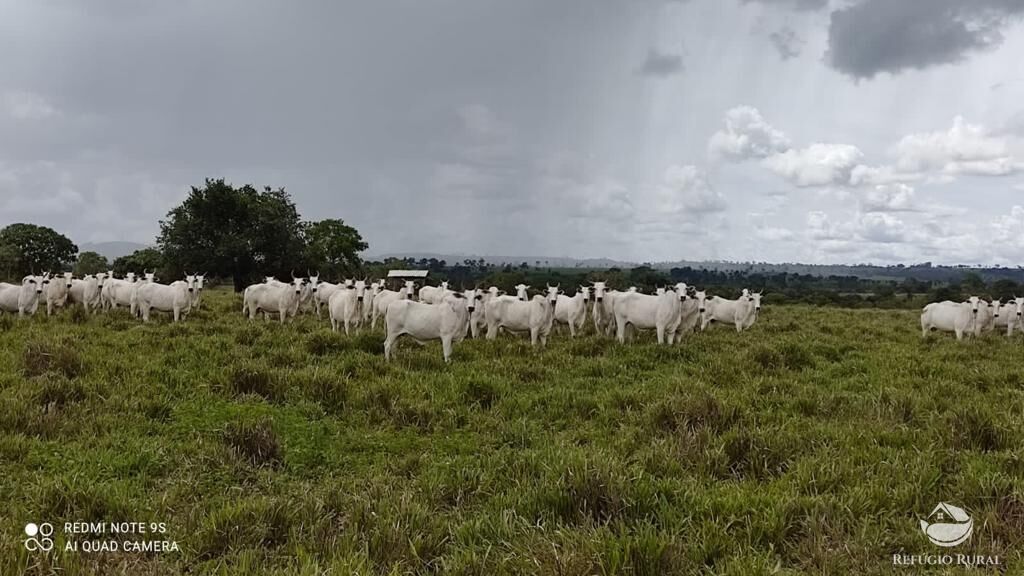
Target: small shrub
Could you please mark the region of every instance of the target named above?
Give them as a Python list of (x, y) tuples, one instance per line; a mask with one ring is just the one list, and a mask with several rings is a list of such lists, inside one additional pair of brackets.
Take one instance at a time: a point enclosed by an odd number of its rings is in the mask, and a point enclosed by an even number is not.
[(46, 407), (56, 407), (60, 408), (73, 403), (79, 402), (85, 399), (87, 395), (85, 389), (81, 383), (56, 375), (48, 375), (45, 380), (42, 387), (39, 391), (37, 399), (40, 405)]
[(85, 364), (80, 355), (70, 342), (65, 340), (56, 343), (36, 342), (28, 343), (22, 356), (23, 373), (28, 377), (35, 377), (50, 372), (56, 372), (69, 379), (74, 379), (85, 373)]
[(272, 375), (266, 369), (244, 366), (234, 368), (228, 377), (228, 383), (231, 390), (235, 395), (252, 394), (258, 395), (268, 400), (274, 400), (278, 395), (276, 383)]
[(468, 403), (476, 405), (484, 409), (488, 409), (493, 405), (495, 401), (501, 397), (501, 392), (490, 382), (474, 379), (469, 381), (463, 386), (462, 393), (463, 399)]
[(948, 425), (951, 446), (958, 449), (969, 449), (987, 452), (1002, 450), (1008, 447), (1009, 441), (1007, 431), (996, 424), (993, 420), (991, 413), (981, 409), (972, 407), (959, 409), (950, 415)]
[(711, 394), (704, 393), (699, 396), (676, 397), (661, 401), (652, 409), (652, 420), (655, 427), (667, 431), (676, 431), (687, 430), (692, 431), (707, 430), (714, 433), (719, 434), (731, 428), (742, 416), (741, 411), (735, 406), (723, 403)]
[(272, 426), (272, 420), (264, 418), (252, 423), (236, 422), (229, 424), (223, 435), (224, 442), (235, 454), (255, 467), (279, 467), (283, 458), (281, 447)]

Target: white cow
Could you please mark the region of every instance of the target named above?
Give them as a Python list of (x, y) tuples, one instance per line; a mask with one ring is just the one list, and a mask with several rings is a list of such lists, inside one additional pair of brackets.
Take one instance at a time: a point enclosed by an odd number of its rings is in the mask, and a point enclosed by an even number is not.
[(609, 323), (614, 321), (613, 317), (609, 317), (606, 312), (605, 299), (610, 291), (604, 281), (591, 282), (594, 293), (594, 302), (591, 315), (596, 333), (599, 334), (605, 333)]
[(958, 341), (962, 340), (965, 333), (971, 335), (976, 331), (978, 315), (982, 302), (978, 297), (972, 296), (965, 302), (956, 302), (946, 301), (925, 305), (921, 316), (922, 338), (927, 337), (932, 329), (947, 332), (954, 332)]
[(477, 300), (473, 311), (470, 316), (470, 330), (471, 336), (475, 339), (480, 337), (483, 329), (486, 325), (486, 304), (491, 300), (505, 295), (505, 292), (500, 290), (495, 286), (491, 286), (487, 291), (475, 290)]
[(0, 283), (0, 312), (16, 313), (21, 317), (34, 314), (43, 292), (43, 276), (28, 275), (24, 277), (21, 286), (7, 283)]
[(404, 286), (398, 291), (383, 289), (374, 297), (372, 309), (371, 328), (376, 328), (378, 318), (384, 318), (388, 305), (395, 300), (400, 300), (409, 299), (410, 295), (415, 294), (415, 281), (405, 281)]
[(394, 300), (387, 305), (385, 322), (387, 334), (384, 344), (385, 360), (390, 360), (398, 338), (403, 335), (408, 335), (420, 343), (430, 340), (441, 340), (444, 360), (449, 363), (454, 342), (462, 342), (466, 334), (470, 315), (474, 311), (476, 303), (475, 291), (468, 290), (461, 294), (452, 292), (438, 304), (427, 304), (406, 299)]
[(546, 347), (546, 341), (551, 329), (554, 318), (554, 307), (557, 303), (558, 287), (548, 287), (544, 296), (539, 295), (528, 301), (513, 300), (501, 297), (496, 298), (487, 303), (486, 317), (488, 326), (487, 339), (496, 339), (499, 329), (503, 329), (513, 332), (529, 332), (533, 347), (539, 341), (542, 347)]
[(704, 314), (702, 315), (701, 330), (705, 330), (711, 323), (715, 322), (735, 326), (737, 333), (750, 328), (754, 323), (760, 310), (760, 303), (761, 293), (752, 293), (745, 288), (740, 298), (736, 300), (729, 300), (716, 296), (706, 301)]
[(97, 289), (97, 281), (95, 276), (91, 274), (87, 274), (82, 279), (72, 279), (72, 284), (68, 291), (68, 300), (73, 304), (80, 304), (87, 313), (90, 309), (89, 301), (86, 295), (89, 292), (96, 293)]
[(365, 297), (364, 303), (362, 307), (362, 322), (369, 326), (372, 319), (374, 300), (383, 288), (383, 282), (373, 282), (369, 284)]
[(102, 296), (103, 306), (104, 310), (115, 309), (120, 306), (131, 307), (131, 298), (134, 291), (134, 285), (136, 281), (134, 272), (128, 272), (124, 279), (115, 279), (112, 271), (108, 273), (108, 278), (104, 285)]
[(1000, 307), (997, 318), (995, 320), (995, 326), (998, 328), (1005, 328), (1007, 337), (1012, 336), (1014, 329), (1017, 328), (1024, 330), (1024, 297), (1017, 297), (1008, 301)]
[(343, 288), (332, 295), (328, 305), (332, 330), (337, 331), (339, 325), (343, 325), (347, 336), (350, 332), (350, 328), (355, 329), (360, 326), (362, 317), (362, 308), (365, 296), (365, 281), (357, 280), (351, 287)]
[(276, 281), (269, 283), (252, 285), (246, 288), (243, 300), (243, 309), (247, 314), (250, 320), (255, 319), (257, 313), (262, 311), (264, 314), (273, 313), (279, 314), (281, 324), (296, 313), (304, 282), (303, 278), (293, 278), (292, 282), (286, 284)]
[(439, 286), (423, 286), (419, 291), (418, 296), (420, 302), (431, 304), (439, 302), (452, 292), (449, 289), (449, 283), (446, 281), (442, 281)]
[(586, 319), (586, 313), (587, 305), (590, 299), (590, 288), (587, 286), (579, 286), (574, 297), (569, 297), (563, 294), (559, 295), (555, 308), (554, 315), (554, 321), (560, 325), (568, 325), (571, 337), (575, 338), (577, 332), (582, 332)]
[(688, 290), (686, 284), (678, 283), (673, 291), (664, 291), (659, 295), (647, 295), (637, 292), (629, 292), (617, 297), (614, 308), (617, 330), (617, 337), (620, 343), (625, 343), (626, 330), (630, 326), (639, 329), (656, 329), (658, 344), (674, 344), (675, 335), (681, 320), (681, 305), (688, 297)]
[(690, 297), (685, 300), (682, 304), (680, 325), (677, 329), (677, 340), (681, 342), (684, 335), (694, 332), (697, 328), (702, 317), (706, 310), (706, 293), (703, 291), (691, 291)]
[(205, 273), (203, 274), (196, 274), (195, 276), (194, 291), (191, 300), (191, 310), (199, 310), (202, 303), (202, 295), (205, 284)]
[(991, 303), (981, 300), (979, 306), (979, 312), (977, 321), (975, 324), (974, 336), (980, 336), (984, 332), (990, 332), (994, 330), (999, 320), (1001, 304), (1000, 300), (994, 299)]
[(146, 284), (153, 283), (156, 281), (155, 272), (144, 272), (144, 277), (133, 284), (132, 287), (130, 299), (130, 311), (131, 315), (141, 318), (141, 314), (138, 303), (138, 292), (140, 287)]
[(144, 322), (148, 322), (152, 310), (171, 313), (174, 322), (178, 322), (191, 310), (195, 289), (196, 275), (187, 275), (185, 281), (176, 281), (168, 285), (161, 284), (154, 281), (140, 282), (137, 287), (136, 304)]
[(63, 308), (67, 302), (73, 278), (71, 272), (66, 272), (59, 276), (50, 277), (48, 273), (44, 274), (44, 289), (41, 297), (40, 304), (45, 302), (46, 306), (47, 316), (51, 316), (55, 309)]

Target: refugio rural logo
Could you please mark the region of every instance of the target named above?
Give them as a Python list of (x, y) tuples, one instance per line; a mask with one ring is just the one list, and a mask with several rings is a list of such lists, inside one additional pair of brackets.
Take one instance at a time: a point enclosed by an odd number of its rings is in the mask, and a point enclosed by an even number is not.
[[(963, 508), (941, 501), (925, 519), (919, 519), (920, 529), (931, 543), (942, 548), (953, 548), (966, 542), (972, 537), (974, 525), (972, 517)], [(894, 565), (905, 566), (940, 565), (950, 566), (954, 565), (965, 566), (1001, 566), (1000, 556), (993, 556), (974, 554), (946, 554), (893, 554), (892, 560)]]

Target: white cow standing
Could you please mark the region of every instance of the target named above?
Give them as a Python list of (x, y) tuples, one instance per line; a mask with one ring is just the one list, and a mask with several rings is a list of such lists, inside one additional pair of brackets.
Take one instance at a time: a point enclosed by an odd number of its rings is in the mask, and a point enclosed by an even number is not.
[(420, 288), (418, 296), (420, 302), (431, 304), (437, 303), (444, 299), (444, 297), (451, 293), (449, 289), (449, 283), (446, 281), (442, 281), (439, 286), (424, 286)]
[(1005, 328), (1007, 337), (1011, 337), (1015, 328), (1019, 328), (1024, 332), (1024, 297), (1016, 297), (1001, 306), (994, 325), (998, 328)]
[(492, 286), (486, 291), (476, 290), (477, 300), (473, 311), (470, 316), (470, 331), (472, 338), (476, 339), (480, 337), (482, 333), (482, 329), (486, 326), (486, 304), (490, 301), (498, 297), (505, 295), (504, 291), (499, 290), (496, 286)]
[(360, 326), (362, 317), (362, 306), (364, 301), (366, 288), (365, 281), (358, 279), (352, 286), (339, 290), (332, 295), (328, 305), (332, 329), (337, 332), (339, 325), (343, 325), (346, 335), (350, 334), (350, 329), (356, 329)]
[(693, 290), (691, 296), (682, 303), (680, 323), (676, 333), (678, 341), (682, 341), (684, 335), (689, 334), (695, 331), (699, 325), (700, 321), (706, 310), (706, 292)]
[(536, 346), (539, 341), (542, 347), (546, 346), (547, 337), (550, 333), (554, 317), (554, 307), (557, 302), (558, 287), (548, 286), (544, 296), (539, 295), (528, 301), (515, 300), (499, 297), (488, 302), (486, 313), (488, 328), (487, 339), (492, 340), (497, 337), (499, 329), (503, 329), (513, 332), (529, 332), (531, 339), (531, 345)]
[(51, 316), (56, 309), (63, 308), (67, 303), (70, 290), (73, 284), (73, 274), (70, 272), (65, 272), (60, 276), (49, 277), (48, 273), (45, 275), (44, 290), (41, 296), (46, 305), (47, 316)]
[(586, 321), (586, 317), (587, 305), (590, 299), (590, 288), (587, 286), (579, 286), (575, 295), (571, 297), (561, 294), (558, 297), (554, 313), (554, 320), (557, 325), (568, 325), (572, 339), (576, 337), (577, 332), (582, 332)]
[(89, 274), (80, 279), (72, 279), (72, 283), (68, 293), (68, 300), (73, 304), (80, 304), (86, 312), (90, 312), (94, 306), (94, 301), (97, 306), (99, 293), (101, 288), (96, 275)]
[(289, 317), (295, 317), (304, 282), (303, 278), (294, 278), (291, 282), (286, 284), (276, 281), (269, 283), (251, 285), (245, 289), (243, 301), (243, 309), (247, 314), (250, 320), (255, 319), (258, 312), (269, 313), (275, 313), (279, 315), (280, 323), (284, 324)]
[(722, 324), (735, 326), (737, 332), (749, 329), (755, 322), (760, 310), (761, 293), (752, 293), (745, 288), (740, 298), (736, 300), (729, 300), (716, 296), (706, 301), (705, 312), (702, 316), (701, 331), (705, 330), (711, 323), (718, 322)]
[(397, 291), (383, 289), (374, 297), (372, 309), (371, 328), (376, 328), (378, 318), (384, 318), (388, 305), (395, 300), (402, 300), (409, 299), (411, 295), (415, 293), (415, 281), (405, 281), (403, 287)]
[(991, 303), (981, 300), (979, 304), (979, 312), (975, 327), (974, 335), (979, 338), (983, 332), (990, 332), (994, 330), (998, 321), (999, 321), (1001, 304), (1000, 299), (994, 299)]
[(974, 334), (977, 328), (977, 319), (982, 302), (977, 296), (972, 296), (965, 302), (956, 302), (946, 301), (925, 305), (921, 317), (922, 338), (927, 337), (930, 331), (934, 329), (939, 331), (952, 332), (956, 335), (957, 340), (962, 340), (965, 334)]
[(394, 300), (387, 305), (385, 321), (387, 334), (384, 344), (385, 359), (390, 361), (398, 339), (401, 335), (408, 335), (418, 342), (422, 343), (429, 340), (441, 340), (444, 360), (449, 363), (454, 343), (461, 342), (465, 337), (468, 326), (469, 318), (476, 306), (475, 291), (468, 290), (461, 294), (452, 292), (437, 304), (427, 304), (406, 299)]
[(628, 292), (617, 297), (614, 308), (617, 330), (617, 339), (624, 344), (627, 328), (631, 326), (637, 329), (656, 329), (658, 344), (674, 344), (675, 335), (681, 320), (681, 305), (688, 297), (688, 290), (686, 284), (678, 283), (673, 291), (664, 291), (660, 294), (648, 295), (637, 292)]
[(124, 279), (115, 279), (111, 270), (108, 274), (108, 278), (104, 285), (102, 296), (103, 308), (106, 310), (116, 309), (120, 306), (131, 307), (131, 298), (136, 280), (134, 272), (128, 272)]
[(195, 275), (187, 275), (184, 281), (176, 281), (168, 285), (162, 284), (152, 281), (142, 283), (137, 287), (136, 304), (144, 322), (148, 322), (152, 310), (171, 313), (174, 322), (179, 322), (191, 310), (195, 286)]
[(143, 278), (135, 282), (132, 287), (129, 306), (131, 315), (141, 318), (141, 314), (138, 303), (138, 292), (140, 287), (146, 284), (153, 283), (156, 281), (155, 272), (144, 272)]
[(24, 277), (20, 285), (5, 283), (0, 283), (0, 311), (10, 313), (17, 313), (19, 317), (34, 314), (43, 292), (43, 276), (28, 275)]
[(201, 308), (202, 300), (202, 296), (205, 284), (205, 273), (203, 274), (196, 274), (195, 276), (194, 291), (191, 300), (191, 310), (198, 310)]
[(379, 281), (375, 281), (370, 283), (367, 290), (362, 308), (362, 322), (369, 326), (372, 319), (374, 300), (383, 288), (383, 283)]

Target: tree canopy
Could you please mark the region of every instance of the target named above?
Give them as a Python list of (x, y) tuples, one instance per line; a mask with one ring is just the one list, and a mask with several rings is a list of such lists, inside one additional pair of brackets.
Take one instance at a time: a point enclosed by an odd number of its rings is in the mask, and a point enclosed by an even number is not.
[(362, 263), (358, 253), (369, 248), (356, 229), (347, 225), (340, 219), (328, 219), (316, 222), (305, 223), (306, 257), (308, 266), (320, 272), (323, 276), (334, 279), (353, 276), (362, 269)]
[(151, 247), (137, 250), (131, 254), (116, 258), (111, 266), (116, 276), (122, 276), (129, 272), (142, 273), (148, 271), (157, 273), (159, 277), (170, 280), (177, 279), (172, 277), (173, 273), (166, 270), (165, 263), (163, 256), (159, 250), (155, 248)]
[(7, 276), (20, 277), (34, 272), (47, 271), (58, 272), (63, 270), (75, 261), (78, 248), (71, 240), (50, 228), (27, 223), (15, 223), (0, 230), (0, 267)]
[(179, 206), (170, 211), (166, 220), (161, 221), (158, 243), (170, 273), (178, 274), (188, 270), (202, 270), (213, 275), (232, 278), (235, 289), (240, 292), (248, 282), (264, 274), (286, 275), (294, 268), (302, 269), (304, 250), (303, 227), (294, 203), (284, 189), (273, 190), (266, 186), (261, 192), (249, 185), (236, 188), (222, 179), (207, 179), (203, 188), (193, 187), (187, 199)]
[(110, 269), (110, 263), (106, 257), (94, 251), (86, 251), (80, 253), (74, 266), (73, 271), (76, 276), (82, 276), (104, 272)]

